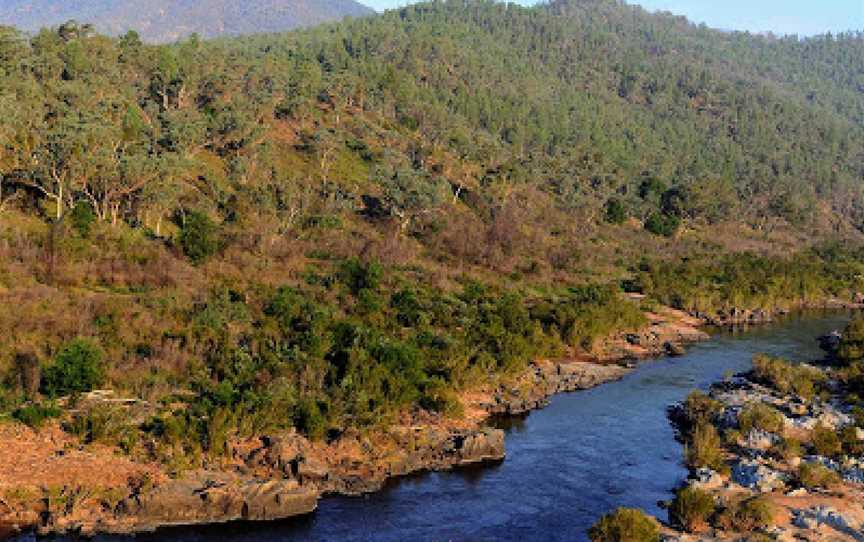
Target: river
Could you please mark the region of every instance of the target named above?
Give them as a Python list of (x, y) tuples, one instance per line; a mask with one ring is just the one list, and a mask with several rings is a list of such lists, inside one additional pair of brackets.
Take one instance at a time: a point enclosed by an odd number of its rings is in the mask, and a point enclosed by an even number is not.
[[(685, 356), (648, 362), (624, 379), (592, 390), (556, 396), (547, 408), (507, 423), (507, 459), (500, 464), (440, 473), (423, 474), (394, 481), (382, 492), (359, 498), (324, 498), (315, 514), (284, 522), (170, 529), (135, 539), (148, 542), (283, 541), (560, 541), (587, 540), (586, 530), (604, 513), (618, 506), (637, 507), (665, 518), (657, 502), (671, 498), (671, 491), (687, 474), (681, 463), (682, 447), (675, 441), (665, 413), (667, 406), (684, 398), (693, 388), (704, 387), (730, 373), (748, 369), (753, 354), (763, 352), (798, 360), (810, 360), (820, 356), (814, 337), (834, 329), (842, 329), (850, 316), (836, 312), (802, 314), (785, 318), (779, 323), (736, 332), (718, 331), (710, 341), (691, 347)], [(98, 537), (101, 542), (129, 541), (118, 537)]]

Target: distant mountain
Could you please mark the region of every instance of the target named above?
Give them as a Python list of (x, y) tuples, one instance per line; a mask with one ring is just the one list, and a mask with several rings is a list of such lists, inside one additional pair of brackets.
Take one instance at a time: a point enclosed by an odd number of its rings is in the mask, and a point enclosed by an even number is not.
[(3, 0), (0, 4), (0, 25), (14, 26), (25, 31), (36, 31), (43, 27), (56, 26), (72, 19), (84, 23), (93, 23), (99, 32), (116, 35), (134, 29), (148, 42), (166, 42), (173, 41), (193, 33), (206, 37), (271, 32), (275, 32), (337, 20), (347, 16), (359, 17), (375, 13), (371, 9), (353, 0), (147, 0), (143, 2), (139, 0)]

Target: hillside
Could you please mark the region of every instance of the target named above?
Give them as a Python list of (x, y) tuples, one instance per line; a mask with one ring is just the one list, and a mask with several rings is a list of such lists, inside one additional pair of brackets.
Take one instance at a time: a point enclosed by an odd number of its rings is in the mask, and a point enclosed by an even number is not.
[[(331, 441), (349, 429), (372, 430), (409, 416), (459, 418), (465, 414), (462, 393), (520, 377), (534, 358), (602, 355), (608, 338), (643, 327), (660, 302), (719, 323), (791, 308), (849, 301), (864, 288), (864, 33), (796, 40), (719, 32), (608, 0), (564, 0), (528, 9), (482, 1), (453, 0), (287, 33), (151, 46), (130, 35), (112, 39), (73, 25), (27, 37), (5, 28), (0, 35), (0, 307), (0, 352), (0, 413), (34, 425), (58, 415), (85, 441), (118, 444), (129, 457), (166, 465), (178, 473), (227, 455), (227, 441), (294, 427), (315, 441)], [(79, 410), (58, 410), (55, 398), (76, 397), (97, 386), (152, 405), (149, 419), (111, 418), (111, 431), (94, 431)]]
[(46, 27), (55, 27), (72, 20), (93, 25), (97, 31), (116, 36), (135, 29), (146, 42), (171, 42), (194, 33), (206, 38), (258, 33), (281, 32), (303, 26), (310, 26), (337, 20), (347, 16), (358, 17), (373, 14), (372, 10), (353, 0), (253, 0), (240, 2), (228, 0), (150, 0), (143, 2), (128, 0), (6, 0), (0, 6), (0, 25), (13, 26), (26, 31), (34, 32)]

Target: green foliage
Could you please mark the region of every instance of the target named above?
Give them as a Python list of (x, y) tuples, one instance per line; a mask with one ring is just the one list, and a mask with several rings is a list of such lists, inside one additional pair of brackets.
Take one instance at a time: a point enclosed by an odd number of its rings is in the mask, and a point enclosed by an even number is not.
[(809, 490), (820, 489), (829, 489), (842, 483), (840, 477), (837, 473), (825, 466), (817, 463), (802, 463), (798, 472), (798, 478), (802, 486)]
[(722, 413), (723, 407), (721, 403), (713, 399), (699, 390), (695, 390), (688, 395), (683, 404), (683, 412), (684, 418), (681, 429), (685, 436), (689, 438), (692, 434), (693, 430), (698, 427), (713, 424), (717, 417)]
[(644, 226), (646, 230), (653, 234), (668, 237), (672, 237), (677, 233), (681, 223), (680, 219), (676, 216), (658, 212), (653, 212), (647, 219)]
[(102, 383), (104, 377), (103, 352), (96, 344), (86, 339), (78, 338), (62, 348), (55, 358), (54, 363), (46, 368), (43, 374), (42, 391), (50, 397), (87, 392)]
[(647, 321), (638, 306), (623, 299), (618, 290), (610, 286), (588, 285), (570, 289), (536, 303), (530, 310), (531, 318), (540, 322), (547, 334), (557, 334), (566, 345), (592, 349), (596, 341), (607, 336), (614, 330), (638, 329)]
[(858, 439), (858, 434), (859, 428), (854, 425), (846, 425), (840, 432), (839, 437), (842, 443), (843, 453), (850, 456), (860, 456), (864, 455), (864, 440)]
[(185, 217), (183, 221), (180, 236), (180, 244), (186, 256), (196, 264), (200, 264), (216, 254), (220, 248), (220, 243), (218, 227), (206, 214), (199, 212), (190, 212)]
[(714, 498), (704, 490), (691, 486), (678, 489), (669, 509), (669, 517), (671, 522), (689, 532), (696, 533), (704, 531), (708, 525), (708, 519), (714, 512), (716, 504)]
[(660, 531), (657, 522), (640, 510), (635, 509), (619, 508), (613, 513), (604, 516), (593, 526), (588, 530), (588, 536), (592, 542), (655, 542), (660, 540)]
[(623, 224), (627, 219), (627, 212), (623, 203), (618, 198), (612, 198), (607, 201), (605, 208), (605, 221), (611, 224)]
[(744, 500), (730, 503), (718, 518), (718, 525), (726, 531), (748, 533), (761, 529), (770, 528), (774, 523), (774, 507), (763, 497), (753, 497)]
[(793, 438), (784, 438), (775, 448), (774, 450), (777, 456), (784, 460), (789, 461), (795, 458), (799, 458), (803, 456), (806, 451), (802, 442)]
[(782, 435), (785, 427), (783, 416), (778, 410), (768, 405), (761, 403), (750, 403), (743, 408), (738, 416), (738, 424), (739, 428), (744, 435), (755, 429)]
[(792, 392), (806, 400), (812, 399), (816, 394), (820, 385), (825, 379), (824, 374), (816, 368), (793, 364), (784, 360), (764, 355), (756, 355), (753, 360), (753, 374), (761, 382), (785, 394)]
[(61, 411), (57, 406), (52, 403), (31, 403), (14, 410), (12, 414), (13, 418), (30, 427), (37, 428), (43, 425), (45, 421), (52, 418), (56, 418), (61, 415)]
[(815, 252), (803, 252), (787, 258), (768, 257), (747, 252), (723, 255), (715, 254), (671, 260), (645, 260), (635, 270), (635, 277), (631, 284), (631, 289), (647, 295), (663, 303), (683, 310), (712, 314), (722, 311), (728, 313), (734, 309), (772, 309), (793, 306), (798, 303), (839, 295), (855, 287), (855, 276), (861, 272), (859, 265), (850, 261), (859, 259), (854, 250), (840, 249), (847, 259), (839, 261), (827, 259)]
[(848, 365), (860, 361), (864, 361), (864, 318), (859, 317), (852, 320), (848, 325), (844, 331), (837, 355), (838, 359), (842, 362)]
[(684, 452), (686, 465), (692, 469), (707, 468), (720, 472), (725, 472), (729, 470), (725, 462), (721, 439), (719, 434), (713, 425), (703, 423), (695, 427), (691, 437), (686, 444)]
[(811, 436), (811, 441), (816, 454), (822, 456), (831, 457), (839, 455), (842, 451), (842, 442), (836, 431), (820, 423), (813, 430)]
[(353, 295), (357, 296), (364, 290), (378, 290), (383, 272), (382, 266), (376, 262), (363, 262), (356, 258), (352, 258), (344, 262), (340, 267), (339, 276), (340, 281), (347, 286)]
[(91, 229), (97, 218), (90, 204), (80, 200), (72, 209), (69, 216), (70, 223), (82, 238), (86, 238), (90, 236)]

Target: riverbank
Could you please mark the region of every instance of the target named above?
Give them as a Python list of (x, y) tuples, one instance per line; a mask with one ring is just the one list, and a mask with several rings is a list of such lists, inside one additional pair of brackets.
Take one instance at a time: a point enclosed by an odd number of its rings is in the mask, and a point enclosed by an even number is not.
[(671, 504), (670, 527), (666, 529), (667, 540), (737, 540), (744, 536), (786, 541), (801, 540), (861, 541), (864, 530), (864, 433), (862, 412), (854, 407), (859, 377), (841, 364), (799, 365), (761, 355), (755, 359), (753, 371), (714, 385), (706, 396), (696, 393), (670, 410), (670, 417), (687, 446), (687, 460), (691, 468), (690, 478)]
[(280, 519), (313, 512), (320, 497), (331, 494), (356, 495), (379, 490), (388, 479), (421, 471), (440, 470), (489, 461), (501, 461), (505, 456), (504, 432), (485, 426), (489, 416), (519, 414), (544, 406), (553, 394), (590, 388), (621, 378), (633, 370), (637, 360), (659, 355), (681, 353), (685, 344), (709, 338), (698, 319), (676, 310), (664, 308), (646, 315), (649, 324), (639, 332), (617, 335), (599, 344), (594, 355), (576, 354), (565, 358), (534, 361), (525, 373), (504, 385), (478, 388), (461, 396), (465, 416), (453, 420), (425, 412), (407, 413), (387, 430), (366, 434), (349, 430), (330, 443), (312, 442), (295, 432), (231, 442), (227, 460), (172, 478), (162, 465), (134, 463), (111, 448), (92, 445), (84, 446), (54, 425), (38, 431), (17, 425), (1, 427), (3, 442), (11, 442), (10, 454), (0, 451), (0, 478), (0, 523), (10, 532), (34, 529), (41, 533), (130, 533), (148, 531), (164, 526), (214, 523), (238, 520), (265, 520)]

